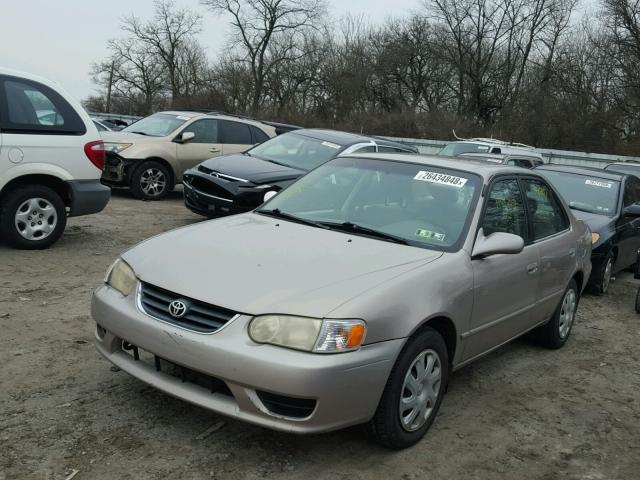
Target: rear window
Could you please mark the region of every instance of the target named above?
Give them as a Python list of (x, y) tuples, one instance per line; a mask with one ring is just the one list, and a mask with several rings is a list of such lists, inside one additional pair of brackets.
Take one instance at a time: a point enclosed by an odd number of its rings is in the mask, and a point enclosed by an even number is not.
[(254, 126), (250, 126), (251, 131), (252, 135), (252, 142), (253, 144), (257, 144), (262, 143), (268, 140), (269, 140), (269, 136), (260, 129)]
[(0, 113), (0, 128), (6, 132), (32, 134), (62, 134), (81, 135), (87, 132), (84, 123), (71, 105), (60, 95), (52, 89), (40, 83), (13, 77), (0, 77)]
[(251, 132), (248, 125), (242, 123), (224, 120), (221, 121), (222, 127), (222, 136), (221, 143), (226, 144), (230, 144), (251, 145), (254, 143), (252, 140)]

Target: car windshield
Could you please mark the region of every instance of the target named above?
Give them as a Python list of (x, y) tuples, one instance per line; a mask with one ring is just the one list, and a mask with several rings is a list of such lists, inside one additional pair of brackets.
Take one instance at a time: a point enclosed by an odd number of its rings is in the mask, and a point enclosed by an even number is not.
[(136, 133), (149, 136), (159, 137), (163, 137), (168, 135), (189, 120), (189, 117), (178, 115), (159, 113), (144, 118), (130, 125), (122, 130), (124, 132)]
[(329, 228), (414, 246), (445, 251), (457, 250), (464, 239), (471, 212), (476, 203), (482, 181), (473, 173), (426, 165), (385, 160), (344, 157), (328, 162), (306, 175), (262, 206), (258, 213), (284, 215), (325, 228)]
[(447, 145), (438, 153), (438, 155), (451, 156), (458, 156), (462, 154), (469, 153), (489, 153), (490, 147), (482, 144), (469, 142), (455, 142)]
[(280, 135), (265, 142), (253, 148), (247, 152), (249, 155), (286, 166), (305, 171), (309, 171), (335, 157), (340, 153), (343, 148), (342, 146), (328, 141), (324, 141), (290, 132)]
[(609, 216), (613, 216), (616, 212), (620, 182), (593, 176), (556, 171), (540, 170), (543, 175), (548, 178), (564, 198), (571, 208), (582, 211)]

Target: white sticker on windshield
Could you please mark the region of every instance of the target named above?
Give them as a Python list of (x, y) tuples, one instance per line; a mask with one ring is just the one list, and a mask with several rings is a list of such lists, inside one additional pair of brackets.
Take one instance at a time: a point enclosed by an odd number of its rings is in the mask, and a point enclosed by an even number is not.
[(464, 178), (440, 173), (427, 171), (420, 171), (415, 175), (414, 179), (427, 182), (440, 184), (452, 186), (457, 188), (461, 188), (465, 185), (468, 180), (467, 178)]
[(327, 141), (323, 141), (322, 144), (323, 145), (334, 149), (338, 149), (341, 148), (340, 145), (335, 144)]
[(181, 116), (176, 116), (177, 119), (186, 121), (189, 120), (189, 117)]
[(603, 188), (612, 188), (613, 184), (608, 182), (599, 181), (587, 179), (584, 184), (588, 185), (595, 186)]

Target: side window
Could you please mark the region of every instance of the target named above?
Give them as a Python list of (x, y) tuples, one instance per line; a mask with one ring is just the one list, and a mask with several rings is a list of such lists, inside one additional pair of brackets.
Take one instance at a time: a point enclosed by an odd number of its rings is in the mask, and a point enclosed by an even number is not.
[(212, 144), (219, 143), (218, 138), (218, 120), (210, 119), (201, 119), (184, 128), (183, 132), (193, 132), (196, 136), (188, 143), (199, 143)]
[(625, 185), (623, 202), (625, 207), (636, 203), (640, 203), (640, 182), (635, 177), (631, 176), (627, 178)]
[(518, 183), (516, 179), (508, 179), (495, 182), (492, 186), (486, 201), (486, 206), (481, 224), (485, 235), (489, 235), (496, 232), (502, 232), (516, 234), (527, 240), (527, 229), (524, 205), (522, 197)]
[(63, 99), (57, 92), (46, 86), (32, 81), (11, 77), (5, 77), (4, 82), (0, 76), (0, 85), (5, 88), (0, 89), (0, 109), (2, 113), (0, 127), (5, 131), (15, 133), (37, 133), (82, 134), (86, 133), (86, 128), (82, 120), (68, 102)]
[(265, 133), (260, 129), (254, 126), (250, 126), (250, 128), (252, 136), (252, 144), (257, 144), (262, 143), (270, 139), (266, 133)]
[(510, 159), (508, 162), (509, 165), (512, 165), (524, 168), (528, 168), (529, 169), (533, 167), (532, 162), (528, 160), (524, 159)]
[(241, 144), (252, 145), (253, 143), (250, 130), (247, 124), (225, 120), (221, 120), (222, 128), (222, 138), (221, 143), (226, 144)]
[(555, 234), (568, 228), (569, 222), (565, 212), (555, 195), (549, 186), (540, 180), (527, 178), (522, 180), (526, 198), (528, 211), (532, 227), (533, 240), (538, 240)]

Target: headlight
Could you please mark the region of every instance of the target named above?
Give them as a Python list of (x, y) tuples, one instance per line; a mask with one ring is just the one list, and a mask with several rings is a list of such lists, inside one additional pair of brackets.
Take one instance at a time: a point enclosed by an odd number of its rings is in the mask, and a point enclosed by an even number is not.
[(323, 320), (314, 318), (279, 315), (266, 315), (253, 318), (249, 328), (249, 334), (252, 340), (258, 343), (264, 343), (301, 350), (320, 353), (332, 353), (343, 352), (358, 349), (362, 344), (366, 330), (365, 323), (361, 320), (341, 320), (327, 319)]
[(592, 232), (591, 235), (591, 241), (592, 245), (596, 243), (599, 240), (600, 236), (598, 233)]
[(137, 281), (135, 274), (131, 267), (121, 259), (119, 259), (109, 268), (105, 281), (108, 285), (117, 290), (125, 296), (129, 295), (134, 291)]
[(132, 143), (117, 143), (105, 142), (104, 145), (104, 151), (109, 152), (117, 154), (124, 150), (132, 145)]

